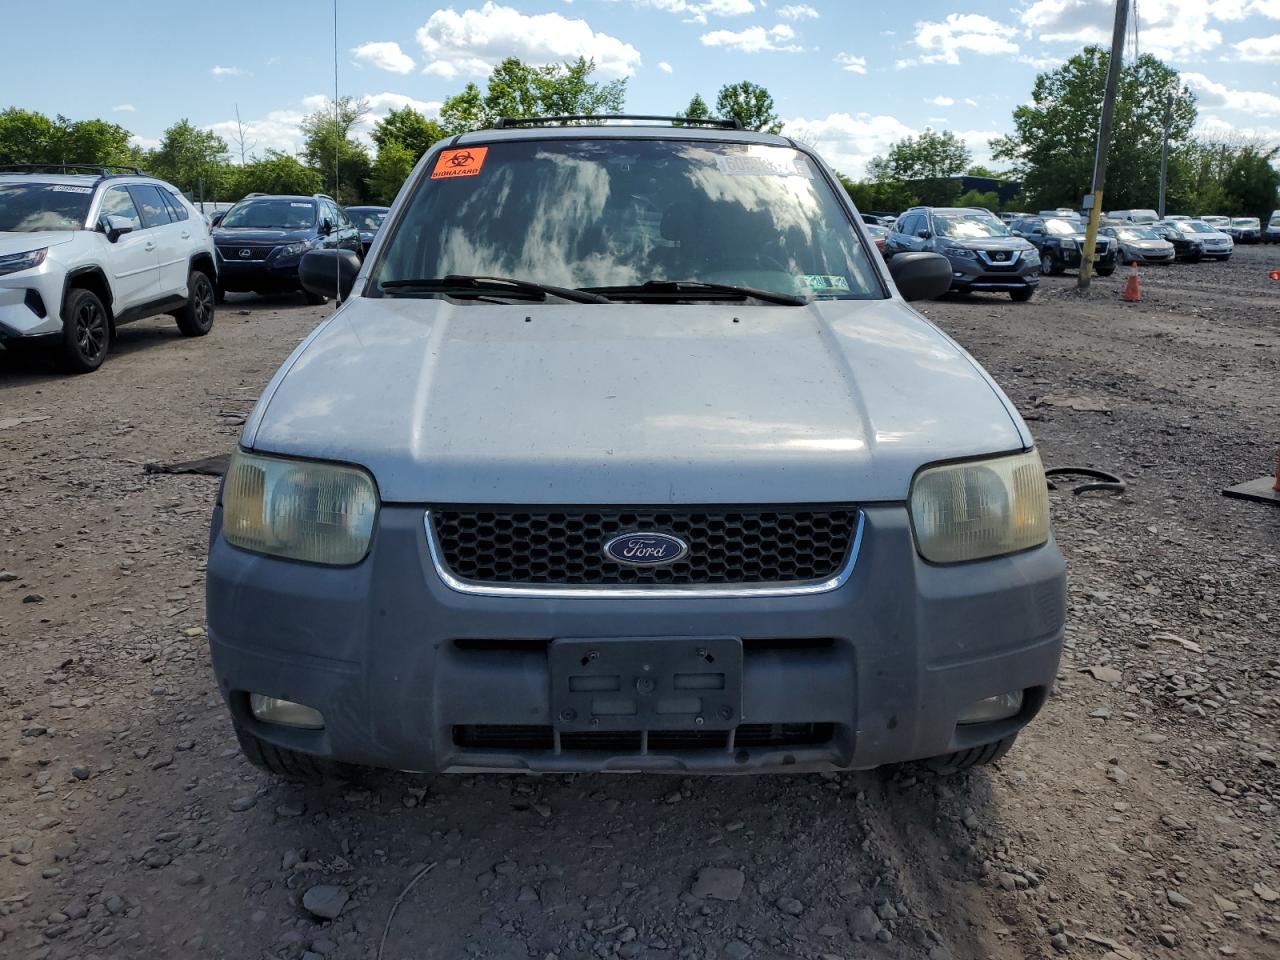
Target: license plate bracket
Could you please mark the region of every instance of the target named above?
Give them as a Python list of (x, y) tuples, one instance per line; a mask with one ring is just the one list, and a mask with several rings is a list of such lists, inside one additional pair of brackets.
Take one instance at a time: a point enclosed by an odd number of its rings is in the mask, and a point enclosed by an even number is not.
[(662, 730), (728, 730), (739, 725), (741, 710), (743, 653), (740, 637), (668, 638), (570, 638), (553, 640), (548, 649), (553, 727), (563, 732)]

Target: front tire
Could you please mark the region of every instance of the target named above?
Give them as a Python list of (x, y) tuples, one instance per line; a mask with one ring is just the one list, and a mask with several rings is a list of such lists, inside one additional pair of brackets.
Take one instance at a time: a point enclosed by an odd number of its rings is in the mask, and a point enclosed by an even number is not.
[(1042, 276), (1052, 276), (1061, 272), (1061, 268), (1057, 262), (1057, 260), (1052, 251), (1046, 250), (1041, 256), (1041, 266), (1040, 271)]
[(97, 370), (102, 364), (110, 348), (110, 320), (105, 307), (93, 291), (83, 288), (73, 288), (68, 293), (63, 306), (63, 335), (59, 353), (62, 367), (70, 373), (88, 373)]
[(204, 336), (210, 331), (214, 323), (216, 295), (213, 284), (205, 273), (199, 270), (192, 270), (189, 276), (188, 287), (188, 296), (186, 305), (174, 313), (179, 330), (185, 336), (191, 337)]
[(234, 730), (242, 752), (246, 759), (256, 767), (281, 778), (296, 782), (316, 784), (334, 780), (352, 780), (359, 774), (360, 768), (321, 759), (308, 754), (276, 746), (243, 729), (240, 724), (233, 721)]
[(922, 765), (935, 774), (950, 775), (976, 767), (992, 764), (1006, 755), (1018, 737), (1016, 733), (994, 742), (931, 758), (921, 761)]
[(1028, 287), (1024, 289), (1014, 290), (1010, 291), (1011, 299), (1015, 302), (1027, 302), (1031, 300), (1035, 292), (1034, 288)]
[(1109, 277), (1115, 272), (1115, 267), (1109, 267), (1107, 268), (1099, 268), (1096, 272), (1099, 277)]

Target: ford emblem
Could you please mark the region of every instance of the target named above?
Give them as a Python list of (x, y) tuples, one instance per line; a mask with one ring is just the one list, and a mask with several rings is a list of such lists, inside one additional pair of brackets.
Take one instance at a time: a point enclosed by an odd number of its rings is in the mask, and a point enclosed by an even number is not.
[(678, 561), (688, 555), (689, 547), (683, 540), (667, 534), (654, 532), (636, 532), (620, 535), (608, 541), (603, 548), (605, 556), (618, 563), (631, 566), (642, 567), (667, 565)]

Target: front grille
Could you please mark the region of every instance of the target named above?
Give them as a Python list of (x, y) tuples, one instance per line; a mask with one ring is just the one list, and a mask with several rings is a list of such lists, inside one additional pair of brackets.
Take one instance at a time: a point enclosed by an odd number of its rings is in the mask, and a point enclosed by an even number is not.
[[(858, 513), (852, 508), (774, 511), (752, 510), (680, 512), (618, 510), (521, 512), (440, 510), (430, 516), (443, 561), (456, 578), (478, 583), (552, 585), (648, 585), (788, 583), (828, 580), (839, 572), (850, 555)], [(621, 534), (640, 531), (673, 534), (689, 545), (688, 555), (666, 566), (630, 567), (613, 561), (603, 553), (604, 544)]]
[[(265, 260), (275, 247), (270, 245), (233, 244), (219, 244), (218, 249), (224, 259), (232, 261), (256, 261)], [(249, 256), (245, 257), (240, 256), (243, 250), (249, 250)]]
[[(817, 746), (830, 742), (834, 733), (833, 723), (742, 724), (733, 731), (669, 730), (648, 732), (648, 753), (662, 753), (749, 748)], [(453, 727), (453, 742), (458, 747), (475, 750), (499, 750), (525, 752), (551, 752), (555, 750), (555, 733), (550, 725), (461, 725)], [(645, 736), (642, 731), (563, 732), (560, 738), (560, 752), (591, 752), (615, 754), (640, 754), (644, 752)]]

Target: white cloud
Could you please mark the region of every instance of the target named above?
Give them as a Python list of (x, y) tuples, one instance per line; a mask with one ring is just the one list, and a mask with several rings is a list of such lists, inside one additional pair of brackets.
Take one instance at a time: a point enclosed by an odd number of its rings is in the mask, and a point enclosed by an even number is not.
[(866, 162), (876, 155), (884, 153), (891, 144), (905, 137), (914, 135), (917, 131), (896, 118), (888, 115), (833, 113), (821, 118), (797, 117), (785, 120), (785, 128), (789, 134), (811, 144), (833, 167), (850, 176), (859, 177), (863, 175)]
[(1216, 117), (1201, 117), (1193, 130), (1193, 134), (1200, 138), (1213, 141), (1242, 142), (1260, 142), (1266, 144), (1274, 144), (1280, 142), (1280, 126), (1238, 126)]
[(160, 146), (162, 141), (157, 138), (146, 137), (134, 134), (130, 136), (129, 141), (130, 145), (144, 149), (156, 149)]
[(1250, 62), (1275, 63), (1280, 63), (1280, 33), (1269, 37), (1248, 38), (1233, 45), (1236, 50), (1239, 59)]
[(894, 62), (895, 69), (904, 69), (918, 65), (919, 61), (913, 58), (905, 58), (901, 59), (896, 59)]
[(1217, 19), (1231, 22), (1243, 20), (1254, 14), (1275, 19), (1280, 19), (1280, 0), (1212, 0), (1211, 7), (1213, 15)]
[(768, 52), (801, 52), (804, 48), (794, 42), (795, 30), (786, 24), (779, 24), (767, 30), (761, 26), (752, 26), (741, 31), (717, 30), (702, 35), (699, 40), (704, 46), (725, 47), (745, 53)]
[(744, 15), (755, 11), (753, 0), (705, 0), (698, 2), (691, 0), (633, 0), (639, 5), (653, 8), (666, 12), (685, 15), (685, 22), (700, 24), (707, 24), (709, 16), (728, 17)]
[(210, 74), (215, 77), (234, 76), (239, 76), (243, 73), (239, 67), (227, 67), (216, 65), (210, 70)]
[(136, 108), (133, 104), (126, 103), (115, 105), (110, 109), (114, 112), (124, 112), (131, 113), (136, 112)]
[(1017, 33), (1016, 29), (984, 16), (972, 14), (950, 14), (941, 22), (921, 22), (916, 24), (915, 44), (922, 52), (921, 61), (927, 63), (960, 64), (959, 51), (968, 51), (984, 55), (1001, 54), (1016, 54), (1019, 50), (1018, 44), (1011, 39)]
[(849, 72), (859, 74), (867, 74), (867, 62), (865, 57), (855, 55), (841, 52), (833, 59), (836, 63), (840, 64), (843, 70)]
[(807, 4), (788, 4), (783, 6), (776, 11), (778, 16), (784, 19), (790, 20), (813, 19), (819, 18), (820, 14), (815, 8)]
[(954, 105), (956, 101), (954, 99), (940, 95), (932, 98), (927, 98), (925, 102), (936, 106), (947, 107)]
[[(1211, 25), (1213, 20), (1235, 20), (1254, 11), (1260, 0), (1143, 0), (1138, 7), (1139, 26), (1138, 37), (1140, 51), (1152, 53), (1163, 59), (1193, 59), (1220, 46), (1223, 42), (1222, 33)], [(1113, 0), (1037, 0), (1021, 13), (1020, 20), (1027, 33), (1045, 43), (1109, 44), (1115, 10)], [(1275, 4), (1280, 11), (1280, 0), (1261, 0), (1262, 4)]]
[(657, 63), (657, 68), (662, 72), (669, 75), (673, 73), (673, 68), (671, 64), (665, 61), (661, 61)]
[(514, 56), (534, 65), (564, 62), (582, 56), (594, 61), (600, 74), (606, 78), (629, 77), (641, 63), (641, 55), (634, 46), (610, 35), (594, 31), (585, 20), (568, 18), (555, 12), (529, 16), (489, 0), (478, 10), (472, 9), (459, 13), (451, 8), (435, 11), (415, 34), (427, 60), (423, 72), (451, 79), (460, 76), (484, 77), (505, 57)]
[(1266, 92), (1256, 91), (1235, 90), (1212, 80), (1203, 74), (1190, 72), (1182, 74), (1182, 81), (1198, 94), (1201, 104), (1208, 107), (1215, 107), (1238, 111), (1260, 117), (1280, 116), (1280, 97)]
[(969, 97), (965, 97), (962, 102), (967, 105), (976, 107), (979, 103), (973, 98)]
[(351, 52), (357, 61), (387, 71), (400, 74), (409, 74), (415, 67), (415, 61), (402, 50), (398, 43), (391, 41), (376, 41), (366, 43), (352, 49)]

